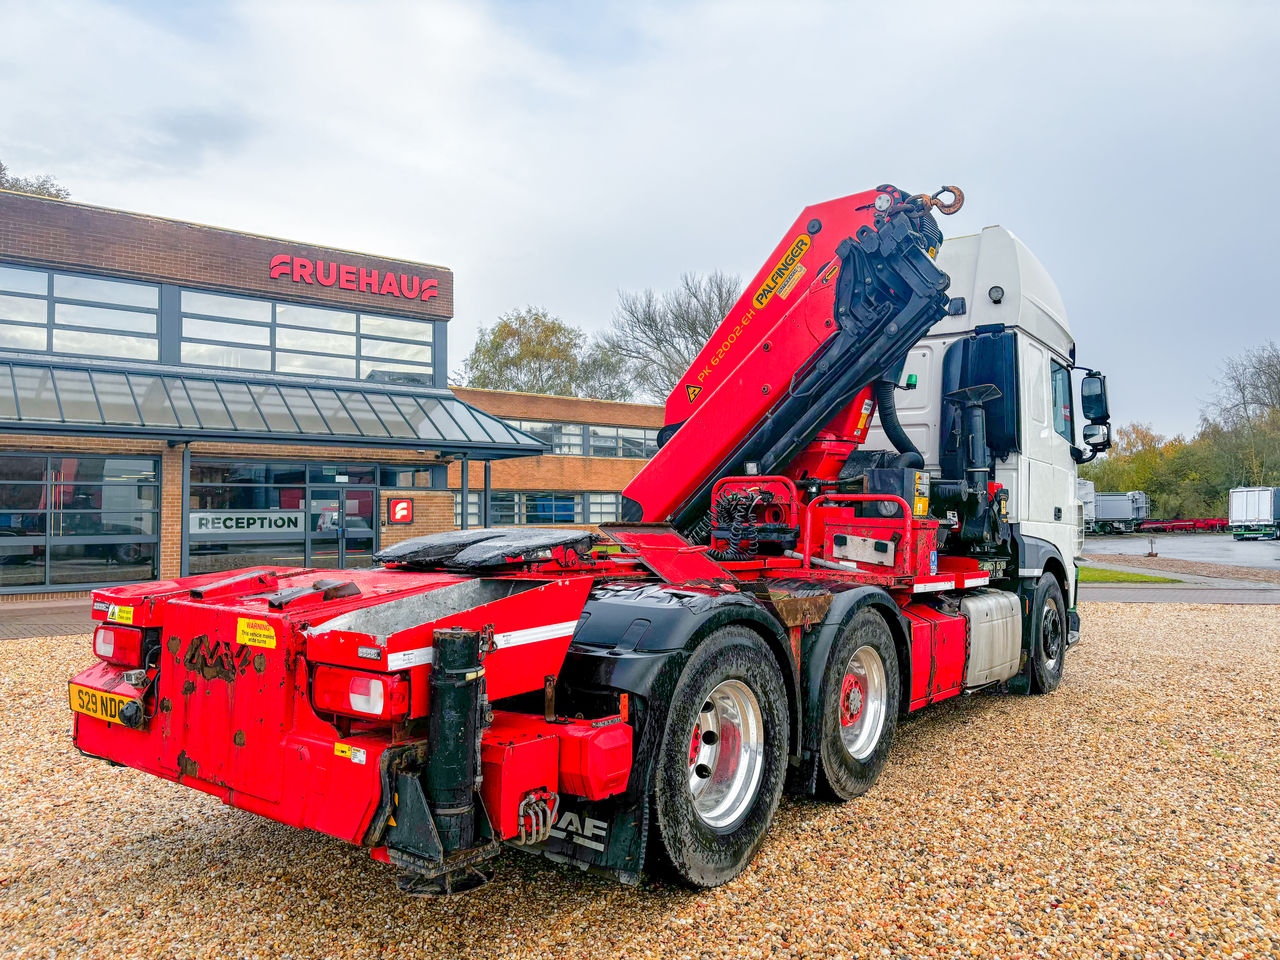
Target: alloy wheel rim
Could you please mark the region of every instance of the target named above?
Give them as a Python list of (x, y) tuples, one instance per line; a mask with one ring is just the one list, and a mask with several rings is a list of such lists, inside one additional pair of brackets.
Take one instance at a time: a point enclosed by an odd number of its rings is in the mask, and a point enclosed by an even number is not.
[(758, 700), (750, 687), (740, 680), (730, 679), (719, 683), (706, 698), (695, 722), (690, 740), (688, 771), (688, 784), (695, 812), (702, 821), (711, 827), (722, 829), (734, 826), (746, 813), (757, 792), (764, 766), (764, 723)]
[(855, 760), (864, 761), (874, 752), (885, 723), (887, 704), (887, 686), (883, 661), (878, 651), (873, 647), (865, 645), (855, 650), (846, 664), (842, 679), (840, 701), (840, 738), (846, 752)]

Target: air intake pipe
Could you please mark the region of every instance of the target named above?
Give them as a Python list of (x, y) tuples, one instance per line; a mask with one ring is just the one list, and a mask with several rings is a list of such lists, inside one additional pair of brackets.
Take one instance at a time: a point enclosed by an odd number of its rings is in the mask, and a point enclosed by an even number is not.
[(901, 426), (897, 413), (895, 396), (896, 384), (894, 380), (880, 379), (875, 382), (873, 390), (881, 427), (899, 455), (895, 461), (895, 466), (910, 469), (922, 469), (924, 465), (924, 458)]

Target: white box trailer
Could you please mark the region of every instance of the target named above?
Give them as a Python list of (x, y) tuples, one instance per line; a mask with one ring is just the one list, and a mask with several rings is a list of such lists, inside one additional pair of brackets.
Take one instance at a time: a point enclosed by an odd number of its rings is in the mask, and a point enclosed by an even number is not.
[(1280, 532), (1280, 487), (1241, 487), (1230, 490), (1228, 525), (1235, 539), (1276, 539)]
[(1094, 532), (1105, 534), (1135, 532), (1141, 522), (1150, 518), (1150, 499), (1144, 491), (1130, 491), (1128, 492), (1094, 492)]

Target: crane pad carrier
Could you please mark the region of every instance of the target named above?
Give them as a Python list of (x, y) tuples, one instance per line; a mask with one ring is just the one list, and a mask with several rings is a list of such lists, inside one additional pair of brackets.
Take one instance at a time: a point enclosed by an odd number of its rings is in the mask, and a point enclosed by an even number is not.
[[(456, 892), (481, 883), (503, 843), (633, 882), (656, 868), (698, 888), (722, 883), (740, 872), (759, 848), (783, 790), (847, 800), (868, 790), (881, 772), (900, 716), (964, 692), (1005, 683), (1041, 693), (1055, 689), (1078, 621), (1070, 608), (1075, 566), (1016, 520), (1022, 492), (997, 478), (1022, 448), (1007, 437), (1038, 414), (1009, 405), (1028, 389), (1008, 371), (1027, 367), (1009, 329), (978, 325), (950, 339), (940, 369), (937, 465), (927, 467), (894, 409), (897, 382), (931, 327), (966, 317), (965, 299), (949, 297), (934, 212), (959, 208), (959, 190), (912, 196), (888, 185), (804, 209), (669, 399), (661, 449), (625, 491), (624, 520), (593, 532), (518, 528), (466, 530), (415, 538), (380, 551), (375, 569), (336, 571), (265, 567), (94, 591), (96, 664), (70, 680), (75, 743), (83, 753), (185, 784), (245, 810), (345, 839), (398, 868), (402, 890), (429, 895)], [(1087, 444), (1106, 444), (1105, 381), (1092, 372), (1084, 381)], [(875, 411), (893, 450), (866, 450)]]

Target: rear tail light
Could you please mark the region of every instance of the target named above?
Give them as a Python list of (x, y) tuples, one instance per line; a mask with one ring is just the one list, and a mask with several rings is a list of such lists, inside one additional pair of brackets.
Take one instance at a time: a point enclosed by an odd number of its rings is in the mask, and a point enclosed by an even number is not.
[(125, 667), (142, 667), (142, 631), (136, 628), (114, 625), (100, 625), (94, 632), (94, 652), (103, 661)]
[(354, 717), (390, 720), (407, 717), (409, 707), (409, 683), (399, 676), (368, 673), (330, 666), (321, 666), (316, 669), (313, 681), (313, 700), (317, 710)]

